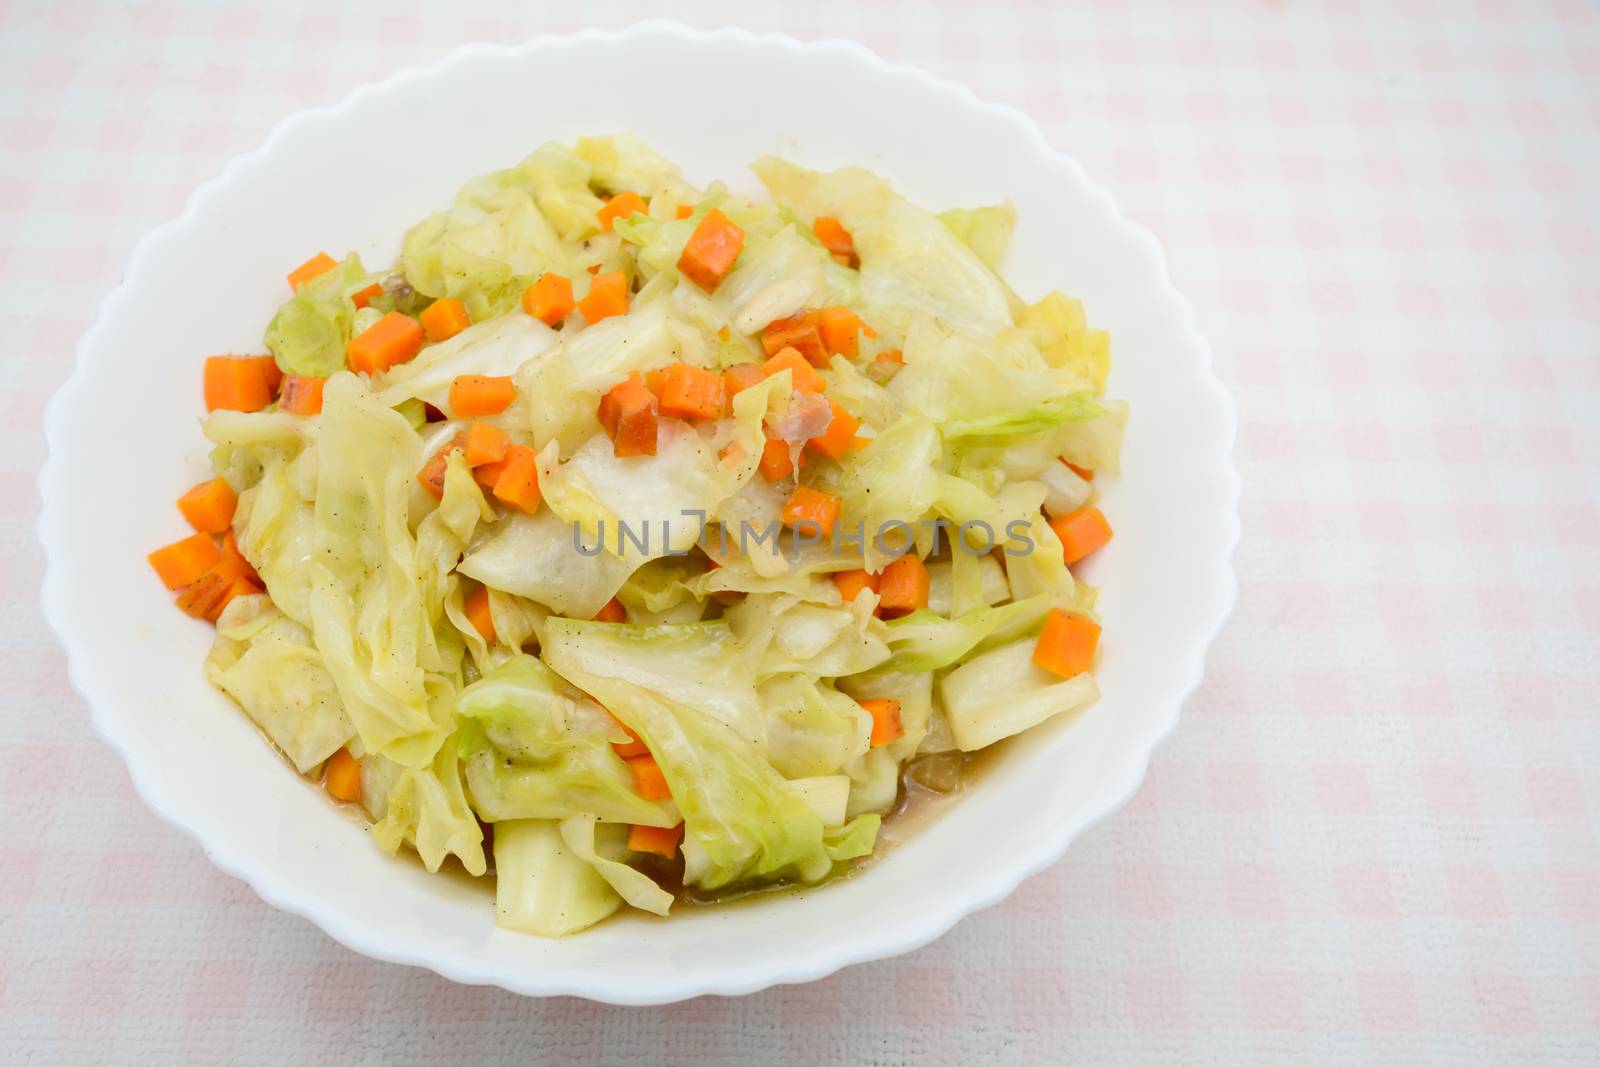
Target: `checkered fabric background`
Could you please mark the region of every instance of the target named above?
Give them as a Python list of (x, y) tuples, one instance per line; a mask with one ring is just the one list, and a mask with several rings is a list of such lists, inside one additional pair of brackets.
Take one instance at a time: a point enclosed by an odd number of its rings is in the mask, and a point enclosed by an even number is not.
[(1042, 1), (779, 4), (765, 0), (676, 4), (686, 22), (852, 38), (1027, 111), (1162, 241), (1241, 410), (1242, 536), (1239, 608), (1211, 654), (1207, 679), (1131, 805), (1083, 836), (1059, 864), (926, 949), (800, 987), (644, 1010), (522, 998), (360, 958), (211, 868), (196, 846), (142, 809), (117, 758), (94, 737), (36, 604), (42, 556), (33, 539), (43, 403), (70, 372), (72, 348), (136, 241), (285, 115), (468, 42), (625, 23), (657, 13), (640, 0), (591, 5), (388, 3), (365, 11), (286, 0), (270, 5), (11, 2), (0, 11), (0, 488), (0, 924), (0, 1049), (8, 1062), (454, 1061), (1028, 1063), (1070, 1058), (1160, 1063), (1600, 1063), (1600, 420), (1600, 8), (1584, 2), (1303, 0), (1081, 7)]

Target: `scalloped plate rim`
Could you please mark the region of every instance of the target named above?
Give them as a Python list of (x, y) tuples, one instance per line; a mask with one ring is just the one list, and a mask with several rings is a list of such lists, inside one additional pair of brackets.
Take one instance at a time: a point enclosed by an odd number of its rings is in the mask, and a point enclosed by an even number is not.
[[(1215, 375), (1211, 351), (1196, 325), (1192, 305), (1172, 286), (1163, 251), (1150, 231), (1123, 217), (1110, 193), (1091, 182), (1076, 159), (1051, 147), (1033, 120), (1015, 108), (981, 100), (967, 87), (906, 64), (890, 63), (857, 42), (837, 38), (802, 42), (785, 34), (726, 28), (708, 31), (657, 18), (617, 31), (594, 29), (536, 36), (518, 44), (473, 43), (459, 47), (430, 63), (404, 68), (387, 78), (353, 88), (339, 103), (297, 111), (277, 123), (259, 147), (230, 161), (220, 174), (194, 189), (179, 215), (140, 238), (131, 252), (121, 281), (98, 305), (95, 318), (75, 347), (72, 373), (47, 404), (44, 421), (49, 454), (36, 483), (42, 504), (36, 532), (47, 558), (40, 600), (46, 620), (67, 653), (69, 683), (88, 705), (95, 730), (122, 757), (137, 795), (160, 819), (196, 841), (215, 866), (247, 883), (268, 904), (314, 923), (336, 941), (373, 959), (422, 967), (463, 984), (496, 985), (516, 993), (539, 996), (572, 995), (619, 1005), (657, 1005), (701, 995), (742, 995), (777, 985), (814, 981), (847, 966), (902, 954), (934, 941), (967, 916), (1000, 902), (1022, 882), (1060, 859), (1076, 835), (1123, 806), (1141, 784), (1152, 752), (1176, 725), (1181, 708), (1203, 679), (1205, 653), (1230, 615), (1238, 595), (1232, 560), (1241, 534), (1237, 510), (1241, 484), (1232, 456), (1238, 426), (1233, 400)], [(88, 383), (100, 337), (152, 250), (189, 224), (207, 200), (243, 170), (264, 162), (287, 133), (304, 124), (335, 121), (358, 101), (415, 80), (439, 77), (480, 57), (520, 58), (542, 49), (597, 40), (620, 41), (653, 35), (782, 47), (789, 50), (845, 54), (892, 77), (909, 78), (1025, 133), (1041, 157), (1069, 171), (1083, 188), (1100, 201), (1102, 210), (1151, 257), (1164, 289), (1160, 296), (1178, 308), (1185, 337), (1201, 358), (1200, 383), (1226, 425), (1218, 442), (1220, 507), (1211, 533), (1222, 549), (1221, 587), (1207, 590), (1213, 603), (1207, 633), (1195, 641), (1170, 708), (1143, 750), (1129, 755), (1099, 792), (1104, 801), (1053, 839), (1035, 840), (1014, 865), (991, 874), (985, 883), (951, 906), (878, 941), (818, 949), (811, 958), (779, 964), (758, 960), (741, 970), (664, 987), (643, 987), (608, 977), (495, 972), (461, 957), (403, 951), (372, 933), (342, 927), (319, 912), (317, 900), (297, 891), (293, 881), (253, 867), (238, 851), (217, 847), (165, 800), (134, 759), (84, 656), (73, 652), (74, 608), (64, 601), (52, 506), (63, 472), (57, 445), (64, 413)]]

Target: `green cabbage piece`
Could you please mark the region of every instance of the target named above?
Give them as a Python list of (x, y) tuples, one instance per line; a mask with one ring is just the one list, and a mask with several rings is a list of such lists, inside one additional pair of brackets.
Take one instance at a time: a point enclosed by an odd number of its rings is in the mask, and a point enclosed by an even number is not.
[(797, 225), (787, 224), (767, 238), (749, 238), (733, 269), (713, 296), (728, 312), (736, 328), (745, 333), (756, 333), (769, 323), (806, 307), (855, 303), (856, 285), (852, 272), (838, 266), (810, 234)]
[(933, 713), (933, 672), (925, 670), (898, 670), (889, 664), (870, 672), (839, 680), (840, 687), (856, 700), (877, 699), (891, 699), (898, 702), (903, 735), (874, 751), (885, 751), (894, 762), (897, 779), (900, 765), (916, 753), (927, 734)]
[(866, 671), (889, 659), (890, 651), (885, 641), (885, 625), (872, 614), (876, 599), (864, 598), (841, 606), (837, 605), (837, 592), (830, 585), (810, 587), (834, 603), (812, 603), (792, 595), (750, 594), (723, 615), (750, 652), (757, 657), (759, 677), (800, 671), (819, 676), (833, 677)]
[(460, 299), (475, 323), (514, 309), (524, 289), (546, 270), (571, 276), (577, 266), (568, 245), (540, 208), (538, 193), (550, 185), (543, 177), (537, 182), (530, 172), (539, 169), (540, 164), (526, 160), (523, 165), (481, 176), (462, 186), (451, 209), (433, 214), (408, 231), (403, 242), (400, 265), (411, 288), (428, 297)]
[(1038, 433), (1068, 422), (1100, 418), (1108, 413), (1087, 392), (1050, 399), (980, 417), (951, 419), (940, 428), (946, 439), (980, 436), (1003, 436)]
[(847, 816), (852, 818), (867, 814), (886, 812), (892, 807), (899, 791), (900, 766), (897, 759), (885, 746), (871, 750), (851, 774), (851, 787), (846, 810)]
[(914, 318), (929, 314), (957, 327), (986, 336), (1012, 324), (1009, 293), (987, 264), (944, 224), (894, 192), (882, 178), (855, 167), (824, 173), (810, 171), (769, 156), (751, 165), (774, 198), (808, 219), (823, 215), (835, 217), (851, 232), (860, 261), (860, 304), (867, 321), (891, 336), (905, 337)]
[(547, 624), (543, 656), (553, 669), (592, 695), (644, 739), (661, 768), (687, 826), (683, 846), (686, 882), (713, 889), (748, 879), (794, 875), (811, 882), (827, 875), (833, 864), (820, 820), (797, 791), (790, 789), (754, 741), (698, 705), (686, 704), (676, 662), (723, 659), (722, 675), (731, 682), (745, 670), (730, 662), (740, 655), (726, 627), (706, 623), (685, 627), (652, 627), (636, 633), (632, 627), (552, 618)]
[(443, 343), (428, 345), (415, 358), (384, 373), (377, 391), (379, 399), (387, 407), (398, 407), (409, 400), (419, 399), (454, 417), (449, 400), (450, 387), (458, 375), (512, 376), (530, 359), (536, 359), (557, 341), (558, 333), (530, 315), (515, 313), (472, 325)]
[[(447, 743), (441, 745), (428, 768), (401, 767), (386, 791), (386, 804), (382, 816), (373, 824), (372, 833), (378, 845), (393, 854), (403, 842), (413, 845), (429, 871), (438, 871), (447, 855), (455, 855), (468, 873), (479, 877), (487, 871), (482, 845), (482, 831), (467, 800), (456, 745)], [(454, 688), (445, 683), (433, 682), (436, 701), (447, 708), (454, 698)]]
[(519, 654), (461, 692), (455, 707), (461, 723), (458, 745), (474, 807), (485, 820), (564, 819), (588, 814), (613, 822), (668, 827), (678, 822), (669, 805), (639, 797), (629, 768), (610, 746), (628, 739), (601, 707), (565, 683), (535, 657)]
[(611, 440), (602, 434), (591, 438), (563, 464), (543, 463), (540, 470), (540, 488), (547, 506), (562, 519), (581, 528), (587, 547), (603, 543), (608, 553), (628, 560), (635, 566), (671, 552), (687, 552), (698, 540), (702, 523), (733, 488), (712, 446), (686, 423), (666, 418), (660, 420), (655, 455), (616, 457)]
[(824, 847), (829, 859), (836, 863), (871, 854), (881, 825), (881, 817), (876, 814), (861, 814), (840, 827), (829, 827), (824, 832)]
[(1057, 430), (1052, 441), (1056, 454), (1076, 465), (1102, 474), (1113, 475), (1119, 473), (1121, 444), (1126, 425), (1128, 410), (1124, 401), (1102, 401), (1103, 414), (1081, 421), (1068, 423)]
[(794, 779), (838, 774), (844, 772), (868, 752), (872, 719), (857, 702), (812, 675), (797, 673), (780, 675), (763, 682), (758, 693), (765, 718), (768, 760), (785, 778)]
[(889, 646), (893, 653), (887, 665), (901, 671), (931, 671), (950, 666), (965, 657), (986, 640), (1004, 640), (1038, 627), (1053, 603), (1050, 596), (1042, 594), (1001, 606), (978, 608), (950, 620), (924, 609), (891, 621), (887, 625)]
[(679, 166), (662, 156), (639, 139), (628, 134), (605, 137), (578, 138), (575, 154), (591, 167), (591, 184), (610, 192), (633, 191), (649, 198), (665, 194), (682, 203), (696, 199), (693, 188), (684, 180)]
[(1042, 515), (1036, 515), (1021, 525), (1011, 527), (1020, 535), (1005, 542), (1006, 570), (1013, 601), (1020, 603), (1042, 596), (1050, 606), (1066, 609), (1075, 604), (1076, 582), (1064, 560), (1064, 550), (1059, 539)]
[(557, 937), (580, 931), (611, 915), (621, 904), (621, 898), (595, 867), (574, 851), (555, 822), (544, 820), (513, 820), (496, 823), (493, 848), (496, 868), (496, 921), (501, 927), (538, 936)]
[(560, 825), (561, 838), (574, 855), (590, 864), (613, 889), (631, 906), (661, 916), (668, 915), (674, 897), (646, 875), (617, 857), (626, 853), (627, 828), (621, 825), (600, 823), (593, 815), (581, 815), (563, 820)]
[[(695, 215), (684, 219), (656, 217), (642, 213), (614, 220), (613, 231), (625, 241), (637, 248), (637, 261), (641, 275), (648, 280), (660, 274), (675, 272), (677, 262), (687, 241), (699, 220)], [(710, 207), (717, 206), (715, 202), (702, 206), (700, 216)]]
[(310, 626), (310, 564), (317, 532), (313, 504), (318, 450), (314, 446), (316, 421), (288, 415), (216, 412), (204, 422), (205, 435), (218, 444), (212, 462), (239, 494), (232, 526), (239, 549), (262, 576), (277, 608), (292, 620)]
[(336, 685), (306, 629), (277, 610), (263, 597), (237, 598), (219, 624), (216, 640), (206, 662), (206, 673), (212, 682), (234, 699), (301, 772), (306, 774), (352, 739), (356, 732), (341, 703)]
[(572, 150), (553, 142), (547, 142), (522, 161), (518, 168), (529, 187), (540, 210), (566, 241), (579, 241), (596, 233), (598, 226), (597, 214), (604, 202), (590, 190), (593, 167)]
[(708, 607), (708, 600), (698, 595), (688, 583), (705, 568), (687, 556), (669, 556), (652, 560), (636, 570), (618, 592), (617, 597), (630, 610), (630, 620), (647, 625), (662, 623), (682, 624), (701, 621)]
[(943, 486), (940, 477), (942, 442), (932, 420), (906, 416), (881, 433), (846, 463), (839, 484), (842, 513), (849, 522), (861, 521), (865, 534), (862, 550), (868, 570), (879, 571), (899, 553), (891, 542), (892, 523), (904, 522), (915, 528), (939, 500)]
[(996, 269), (1014, 230), (1017, 218), (1016, 211), (1010, 203), (968, 209), (950, 209), (937, 217), (992, 270)]
[(885, 388), (902, 410), (947, 424), (960, 420), (984, 419), (1034, 408), (1043, 398), (1057, 397), (1069, 380), (1045, 363), (1035, 349), (1019, 344), (998, 344), (985, 337), (952, 329), (931, 318), (919, 317), (911, 326), (904, 345), (905, 365)]
[(790, 788), (800, 792), (826, 828), (841, 827), (846, 821), (851, 779), (846, 774), (830, 774), (803, 778), (790, 778), (788, 782)]
[(325, 377), (343, 368), (357, 310), (351, 298), (353, 294), (369, 286), (377, 279), (365, 270), (359, 257), (352, 253), (334, 268), (301, 285), (294, 295), (281, 306), (269, 323), (265, 336), (265, 343), (281, 369), (289, 374)]
[(979, 608), (1001, 603), (1010, 598), (1010, 590), (1002, 565), (989, 554), (976, 555), (969, 551), (955, 550), (948, 561), (937, 561), (929, 564), (929, 610), (938, 615), (953, 618)]
[[(457, 571), (495, 589), (532, 600), (555, 613), (591, 619), (619, 591), (636, 564), (603, 551), (586, 557), (574, 545), (573, 528), (550, 508), (543, 507), (533, 515), (505, 514), (457, 566)], [(591, 548), (594, 542), (585, 539), (584, 545)]]
[(944, 676), (939, 684), (940, 703), (958, 747), (971, 752), (1027, 729), (1054, 716), (1082, 708), (1099, 697), (1093, 675), (1087, 672), (1065, 680), (1037, 667), (1032, 661), (1035, 639), (1030, 637), (978, 654)]
[(527, 361), (516, 375), (519, 398), (527, 398), (529, 427), (538, 442), (558, 441), (562, 454), (571, 454), (594, 435), (602, 433), (596, 414), (601, 397), (632, 372), (663, 366), (674, 359), (675, 341), (668, 327), (665, 304), (659, 301), (642, 306), (636, 304), (627, 315), (607, 319), (576, 331), (545, 352), (540, 359)]
[(1092, 383), (1096, 393), (1104, 390), (1110, 367), (1110, 337), (1105, 331), (1090, 329), (1081, 303), (1058, 292), (1052, 292), (1025, 310), (1018, 320), (1020, 324), (1034, 339), (1039, 350), (1052, 365), (1066, 370)]
[(408, 498), (422, 459), (419, 439), (400, 415), (380, 404), (356, 376), (343, 372), (328, 379), (320, 421), (312, 555), (309, 565), (311, 631), (366, 749), (416, 769), (430, 764), (449, 730), (448, 707), (441, 718), (431, 705), (427, 687), (430, 676), (451, 676), (459, 669), (460, 647), (440, 648), (435, 632), (438, 607), (431, 607), (424, 595), (432, 587), (442, 605), (444, 578), (435, 572), (443, 559), (422, 560), (408, 523)]

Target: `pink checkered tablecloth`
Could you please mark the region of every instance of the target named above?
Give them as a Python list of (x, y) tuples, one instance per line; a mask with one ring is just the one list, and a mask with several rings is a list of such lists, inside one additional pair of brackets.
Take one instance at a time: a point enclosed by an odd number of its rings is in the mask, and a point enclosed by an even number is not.
[(12, 695), (0, 724), (0, 1056), (9, 1062), (462, 1061), (1028, 1063), (1066, 1058), (1159, 1063), (1600, 1063), (1600, 162), (1600, 6), (1568, 2), (1281, 0), (1072, 8), (1049, 0), (676, 4), (687, 22), (852, 38), (1026, 110), (1165, 244), (1176, 285), (1191, 298), (1241, 413), (1242, 520), (1239, 609), (1212, 652), (1207, 679), (1131, 805), (1083, 836), (1061, 863), (926, 949), (805, 986), (645, 1010), (521, 998), (367, 960), (261, 902), (138, 804), (118, 759), (95, 738), (36, 604), (42, 554), (33, 539), (43, 404), (69, 372), (72, 348), (137, 240), (285, 115), (473, 40), (505, 40), (656, 15), (656, 5), (386, 4), (365, 12), (301, 0), (262, 5), (15, 2), (0, 14), (0, 402), (11, 430), (0, 463), (0, 664)]

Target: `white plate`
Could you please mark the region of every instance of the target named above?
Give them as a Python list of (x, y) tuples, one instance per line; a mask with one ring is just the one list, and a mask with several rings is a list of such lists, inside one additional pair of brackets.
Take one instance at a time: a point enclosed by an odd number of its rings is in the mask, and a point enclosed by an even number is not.
[[(45, 612), (68, 651), (71, 678), (147, 803), (272, 904), (312, 920), (344, 944), (368, 955), (529, 994), (573, 994), (615, 1003), (653, 1003), (806, 980), (923, 945), (1060, 857), (1076, 833), (1126, 800), (1201, 674), (1203, 652), (1233, 603), (1238, 479), (1230, 458), (1236, 419), (1185, 301), (1171, 288), (1156, 240), (1123, 217), (1073, 160), (1051, 150), (1028, 118), (912, 68), (889, 65), (858, 45), (648, 23), (623, 32), (539, 38), (519, 47), (467, 46), (436, 65), (360, 89), (338, 106), (298, 114), (193, 196), (182, 217), (145, 238), (78, 350), (76, 373), (47, 411), (50, 458), (42, 474)], [(406, 226), (448, 202), (463, 179), (513, 163), (546, 139), (631, 130), (705, 181), (719, 176), (754, 192), (748, 161), (775, 152), (812, 166), (867, 165), (934, 210), (1012, 199), (1021, 220), (1004, 272), (1026, 299), (1056, 287), (1084, 299), (1092, 321), (1113, 333), (1111, 392), (1132, 402), (1122, 477), (1103, 486), (1117, 538), (1093, 563), (1106, 629), (1097, 706), (1030, 734), (934, 823), (852, 880), (724, 909), (687, 909), (669, 921), (624, 917), (567, 940), (546, 941), (497, 930), (484, 892), (386, 855), (293, 773), (201, 672), (212, 628), (182, 617), (145, 562), (144, 553), (185, 533), (172, 501), (209, 471), (196, 417), (205, 354), (262, 351), (262, 329), (285, 292), (283, 273), (320, 248), (388, 263)]]

